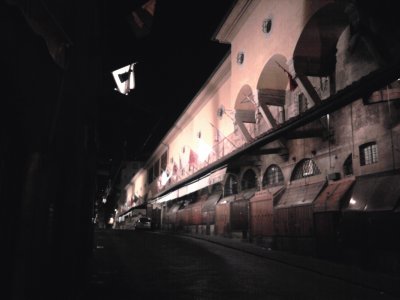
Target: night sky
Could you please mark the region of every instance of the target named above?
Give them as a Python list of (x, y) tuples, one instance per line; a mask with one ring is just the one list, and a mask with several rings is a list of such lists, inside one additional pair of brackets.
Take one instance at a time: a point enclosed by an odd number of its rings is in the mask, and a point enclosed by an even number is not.
[[(128, 159), (143, 160), (148, 156), (201, 87), (227, 52), (230, 47), (211, 40), (213, 34), (232, 4), (231, 0), (213, 1), (161, 1), (157, 2), (156, 10), (150, 34), (144, 38), (136, 39), (132, 34), (130, 27), (126, 26), (126, 19), (113, 20), (109, 22), (109, 30), (107, 34), (107, 44), (104, 67), (105, 85), (104, 96), (101, 102), (101, 116), (106, 121), (101, 123), (103, 146), (104, 152), (111, 156), (126, 143), (125, 153)], [(138, 62), (135, 66), (135, 75), (136, 87), (128, 96), (122, 95), (113, 90), (114, 82), (110, 72), (131, 62)]]
[[(140, 38), (136, 37), (127, 21), (129, 14), (129, 1), (121, 1), (125, 4), (115, 8), (114, 1), (105, 1), (105, 11), (101, 47), (103, 72), (100, 96), (95, 110), (98, 128), (98, 135), (101, 159), (111, 159), (145, 160), (202, 86), (229, 50), (229, 46), (210, 40), (231, 6), (234, 0), (210, 0), (186, 1), (158, 0), (150, 34)], [(42, 132), (38, 141), (47, 139), (49, 135), (50, 122), (58, 92), (62, 70), (52, 61), (42, 38), (33, 32), (19, 10), (2, 2), (0, 11), (1, 66), (2, 70), (1, 87), (6, 104), (1, 117), (8, 130), (13, 130), (14, 126), (26, 126), (18, 130), (26, 133), (26, 140), (34, 132)], [(114, 90), (115, 85), (111, 74), (113, 70), (133, 62), (137, 62), (135, 69), (136, 88), (125, 97)], [(29, 100), (40, 98), (40, 102)], [(28, 144), (35, 148), (35, 142)]]

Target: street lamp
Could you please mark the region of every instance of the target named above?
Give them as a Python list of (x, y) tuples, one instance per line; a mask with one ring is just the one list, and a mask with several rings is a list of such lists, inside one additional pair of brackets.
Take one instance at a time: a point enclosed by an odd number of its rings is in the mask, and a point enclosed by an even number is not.
[(119, 91), (121, 94), (128, 95), (129, 91), (135, 88), (134, 67), (136, 63), (131, 64), (123, 67), (112, 72), (113, 77), (117, 87), (115, 90)]

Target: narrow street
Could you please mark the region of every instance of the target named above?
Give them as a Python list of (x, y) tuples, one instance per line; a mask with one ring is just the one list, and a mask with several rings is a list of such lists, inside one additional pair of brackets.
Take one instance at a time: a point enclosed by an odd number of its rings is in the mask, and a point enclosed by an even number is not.
[(376, 290), (351, 284), (341, 280), (321, 275), (317, 273), (274, 261), (237, 250), (201, 240), (188, 237), (153, 232), (119, 231), (104, 230), (96, 232), (95, 250), (93, 264), (93, 268), (88, 288), (81, 299), (270, 299), (397, 299)]

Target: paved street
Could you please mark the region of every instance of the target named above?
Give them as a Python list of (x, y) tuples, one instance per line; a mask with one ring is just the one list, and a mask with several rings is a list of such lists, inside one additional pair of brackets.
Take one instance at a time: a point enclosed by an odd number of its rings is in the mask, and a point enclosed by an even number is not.
[(88, 289), (81, 299), (297, 299), (397, 299), (377, 290), (350, 283), (301, 268), (292, 266), (206, 241), (188, 237), (151, 232), (121, 231), (98, 231), (96, 235), (96, 246), (93, 264), (93, 270)]

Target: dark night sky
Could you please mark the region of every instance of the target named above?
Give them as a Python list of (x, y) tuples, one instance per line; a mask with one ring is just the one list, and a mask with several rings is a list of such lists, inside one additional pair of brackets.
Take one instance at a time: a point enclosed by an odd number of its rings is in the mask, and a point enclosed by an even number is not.
[[(130, 28), (126, 26), (123, 19), (110, 23), (107, 45), (106, 60), (104, 67), (105, 71), (106, 88), (102, 104), (105, 110), (103, 117), (109, 121), (102, 123), (103, 128), (102, 132), (110, 137), (103, 149), (111, 154), (118, 150), (118, 146), (126, 140), (127, 146), (126, 152), (129, 159), (144, 159), (154, 148), (204, 83), (229, 49), (228, 45), (223, 45), (211, 40), (213, 34), (232, 4), (231, 0), (172, 1), (158, 0), (151, 34), (144, 38), (138, 40), (133, 37)], [(121, 67), (133, 61), (137, 62), (135, 69), (136, 88), (127, 96), (119, 94), (113, 90), (114, 83), (110, 73), (113, 69)]]
[[(117, 9), (113, 1), (105, 1), (106, 7), (102, 36), (102, 59), (103, 79), (96, 114), (100, 147), (100, 157), (107, 160), (111, 158), (119, 160), (123, 157), (123, 147), (125, 143), (125, 159), (145, 160), (202, 86), (228, 51), (230, 47), (211, 40), (213, 34), (232, 5), (233, 0), (198, 0), (194, 1), (174, 0), (158, 0), (150, 34), (140, 39), (136, 38), (126, 20), (129, 14), (130, 0), (124, 0)], [(2, 2), (0, 8), (0, 61), (2, 70), (1, 81), (2, 97), (5, 102), (1, 115), (3, 130), (14, 130), (16, 126), (22, 126), (16, 131), (23, 132), (26, 140), (40, 132), (39, 137), (29, 145), (35, 149), (35, 144), (48, 138), (62, 71), (56, 65), (52, 60), (43, 39), (32, 31), (19, 10)], [(110, 71), (136, 61), (135, 71), (136, 87), (128, 96), (120, 94), (114, 90), (115, 85)]]

